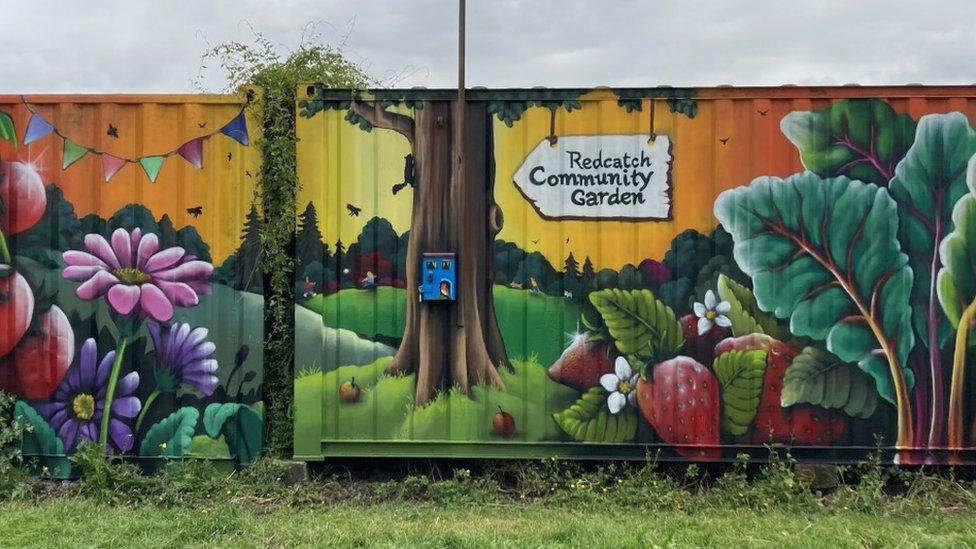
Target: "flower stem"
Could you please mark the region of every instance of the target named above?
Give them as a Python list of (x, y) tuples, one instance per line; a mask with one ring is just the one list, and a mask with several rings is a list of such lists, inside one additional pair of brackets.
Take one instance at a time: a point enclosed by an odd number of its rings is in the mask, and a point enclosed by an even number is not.
[(150, 393), (145, 402), (135, 424), (134, 432), (138, 433), (142, 423), (148, 411), (155, 400), (161, 393), (162, 391), (157, 387)]
[(12, 260), (7, 243), (4, 233), (0, 230), (0, 263), (6, 264), (10, 264)]
[(961, 315), (957, 329), (950, 389), (950, 397), (948, 415), (948, 447), (954, 449), (963, 447), (963, 407), (962, 396), (965, 377), (965, 361), (968, 344), (968, 338), (974, 316), (976, 312), (976, 299), (966, 307)]
[(99, 434), (99, 444), (102, 448), (103, 452), (107, 452), (108, 446), (108, 435), (111, 412), (123, 357), (128, 341), (124, 336), (118, 343), (106, 391), (105, 399), (103, 405)]

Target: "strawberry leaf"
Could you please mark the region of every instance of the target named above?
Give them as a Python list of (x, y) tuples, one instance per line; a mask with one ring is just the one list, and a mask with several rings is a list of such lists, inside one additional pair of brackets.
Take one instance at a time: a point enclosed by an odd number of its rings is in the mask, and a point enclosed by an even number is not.
[(783, 387), (781, 395), (781, 406), (786, 407), (803, 403), (842, 410), (848, 415), (860, 418), (867, 418), (874, 414), (879, 401), (878, 394), (873, 388), (871, 378), (854, 365), (841, 361), (834, 355), (813, 347), (807, 347), (795, 358), (788, 368), (783, 378)]
[(682, 329), (672, 310), (646, 289), (634, 290), (606, 289), (601, 291), (593, 292), (589, 295), (590, 300), (602, 317), (603, 321), (619, 352), (624, 355), (636, 357), (640, 359), (663, 359), (675, 356), (684, 342)]
[(757, 413), (763, 386), (763, 377), (765, 372), (767, 352), (760, 350), (742, 351), (734, 350), (720, 354), (714, 361), (713, 369), (721, 385), (722, 413), (721, 427), (732, 435), (739, 436), (747, 432)]

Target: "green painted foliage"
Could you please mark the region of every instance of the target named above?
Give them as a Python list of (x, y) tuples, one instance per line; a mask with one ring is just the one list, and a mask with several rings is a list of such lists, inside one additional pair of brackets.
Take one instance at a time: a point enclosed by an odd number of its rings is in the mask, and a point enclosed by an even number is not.
[(14, 123), (12, 118), (7, 112), (0, 111), (0, 140), (6, 140), (13, 144), (16, 149), (17, 146), (17, 137)]
[(766, 334), (778, 339), (789, 336), (788, 331), (781, 328), (775, 316), (761, 310), (758, 305), (755, 297), (750, 289), (724, 275), (718, 277), (717, 289), (721, 300), (729, 302), (731, 309), (726, 315), (732, 323), (731, 328), (733, 335), (737, 337), (754, 333)]
[(937, 325), (939, 346), (943, 345), (951, 335), (951, 330), (935, 304), (936, 296), (932, 288), (932, 276), (937, 276), (944, 260), (938, 253), (939, 238), (954, 231), (954, 206), (969, 190), (966, 183), (966, 166), (976, 150), (976, 136), (965, 115), (958, 113), (927, 115), (919, 121), (915, 143), (898, 167), (890, 186), (892, 196), (898, 204), (900, 221), (899, 236), (916, 278), (913, 293), (913, 322), (917, 339), (928, 347), (928, 330)]
[[(967, 194), (957, 202), (952, 214), (953, 231), (947, 235), (940, 244), (939, 253), (943, 266), (938, 275), (937, 283), (939, 300), (945, 313), (953, 327), (957, 327), (964, 308), (976, 299), (976, 156), (972, 156), (968, 165), (968, 185), (974, 194)], [(969, 338), (970, 345), (974, 344), (974, 339)]]
[(844, 361), (855, 362), (875, 379), (880, 396), (894, 402), (892, 370), (899, 367), (909, 389), (913, 384), (912, 372), (906, 364), (915, 339), (910, 325), (912, 272), (897, 240), (898, 217), (895, 203), (884, 188), (843, 177), (824, 179), (809, 171), (786, 178), (759, 177), (748, 186), (722, 192), (715, 204), (715, 214), (735, 239), (734, 255), (741, 268), (752, 277), (756, 299), (761, 310), (773, 312), (778, 318), (789, 318), (792, 333), (826, 341), (827, 348)]
[(611, 414), (606, 406), (607, 394), (601, 387), (592, 387), (566, 410), (553, 414), (553, 419), (562, 430), (579, 442), (598, 442), (619, 443), (633, 440), (638, 426), (637, 413), (627, 405), (617, 414)]
[(184, 407), (177, 410), (150, 428), (143, 439), (140, 448), (139, 455), (150, 457), (183, 457), (186, 451), (190, 447), (199, 417), (199, 411), (192, 407)]
[(204, 413), (203, 423), (207, 434), (214, 438), (218, 438), (223, 435), (232, 455), (238, 464), (247, 464), (259, 457), (263, 449), (264, 437), (264, 425), (261, 415), (251, 407), (240, 403), (214, 403), (207, 406)]
[(713, 369), (721, 385), (722, 411), (721, 427), (734, 436), (740, 436), (747, 432), (757, 413), (763, 386), (763, 377), (765, 372), (767, 353), (762, 350), (742, 351), (734, 350), (723, 353), (714, 359)]
[(13, 410), (13, 419), (26, 423), (29, 428), (29, 432), (25, 433), (22, 441), (21, 448), (22, 453), (29, 461), (35, 459), (40, 466), (47, 468), (47, 474), (55, 478), (64, 478), (70, 474), (70, 465), (67, 459), (63, 457), (64, 453), (63, 443), (57, 436), (54, 430), (34, 409), (31, 405), (23, 401), (17, 401)]
[(785, 407), (803, 403), (836, 409), (841, 409), (850, 416), (861, 418), (867, 418), (874, 414), (879, 401), (878, 393), (874, 389), (871, 378), (854, 365), (838, 360), (835, 356), (814, 347), (807, 347), (791, 363), (784, 376), (781, 397), (781, 405)]
[(658, 299), (648, 289), (634, 290), (607, 289), (590, 293), (589, 299), (602, 317), (607, 330), (614, 339), (618, 351), (624, 355), (645, 358), (674, 356), (684, 343), (682, 330), (672, 310)]
[(915, 121), (908, 115), (898, 114), (884, 101), (876, 99), (840, 100), (824, 110), (792, 112), (782, 119), (780, 125), (783, 132), (799, 151), (804, 167), (824, 177), (832, 177), (842, 175), (855, 179), (884, 185), (890, 180), (897, 164), (909, 149), (915, 136)]

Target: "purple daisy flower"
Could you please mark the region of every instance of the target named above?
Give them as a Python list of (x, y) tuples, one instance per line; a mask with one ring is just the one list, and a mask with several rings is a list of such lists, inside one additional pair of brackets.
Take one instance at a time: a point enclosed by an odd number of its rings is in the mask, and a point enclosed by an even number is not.
[(91, 300), (105, 296), (112, 309), (123, 316), (133, 314), (141, 318), (148, 317), (164, 322), (173, 318), (174, 306), (187, 307), (198, 305), (198, 296), (210, 293), (209, 281), (214, 266), (189, 254), (181, 247), (175, 246), (161, 250), (158, 237), (151, 233), (144, 235), (138, 227), (130, 233), (121, 227), (111, 234), (111, 244), (99, 234), (86, 234), (84, 245), (87, 251), (75, 250), (64, 252), (63, 257), (67, 266), (62, 272), (63, 278), (82, 283), (75, 292), (80, 299)]
[[(100, 425), (104, 411), (105, 395), (116, 352), (110, 350), (99, 363), (97, 355), (97, 345), (95, 339), (88, 339), (83, 344), (77, 365), (70, 369), (62, 380), (49, 401), (36, 406), (41, 415), (46, 419), (63, 443), (67, 452), (72, 452), (82, 439), (98, 442)], [(117, 381), (114, 399), (112, 403), (108, 430), (115, 447), (124, 452), (132, 448), (134, 441), (133, 433), (127, 422), (139, 414), (142, 404), (134, 394), (139, 383), (138, 372), (132, 372)]]
[(169, 327), (162, 327), (154, 322), (148, 322), (147, 327), (153, 343), (156, 360), (155, 376), (158, 388), (165, 392), (174, 392), (182, 386), (192, 387), (205, 396), (211, 396), (219, 383), (215, 374), (218, 368), (218, 361), (212, 358), (216, 349), (215, 344), (207, 340), (208, 329), (200, 327), (192, 329), (189, 324), (175, 324)]

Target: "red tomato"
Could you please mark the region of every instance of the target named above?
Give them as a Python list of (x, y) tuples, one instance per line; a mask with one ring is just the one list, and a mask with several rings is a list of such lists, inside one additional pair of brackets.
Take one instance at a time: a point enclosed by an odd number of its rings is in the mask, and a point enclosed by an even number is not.
[(0, 211), (0, 230), (7, 235), (15, 234), (30, 228), (40, 220), (44, 213), (46, 206), (46, 193), (41, 177), (32, 165), (19, 162), (0, 162), (0, 202), (4, 203)]
[(0, 278), (0, 356), (6, 355), (14, 348), (24, 335), (28, 328), (34, 311), (34, 296), (26, 280), (18, 272), (14, 272), (5, 278)]
[(31, 399), (43, 399), (51, 395), (63, 378), (72, 362), (75, 348), (73, 332), (65, 313), (55, 305), (47, 312), (40, 316), (41, 332), (37, 334), (28, 334), (14, 350), (12, 357), (21, 396)]

